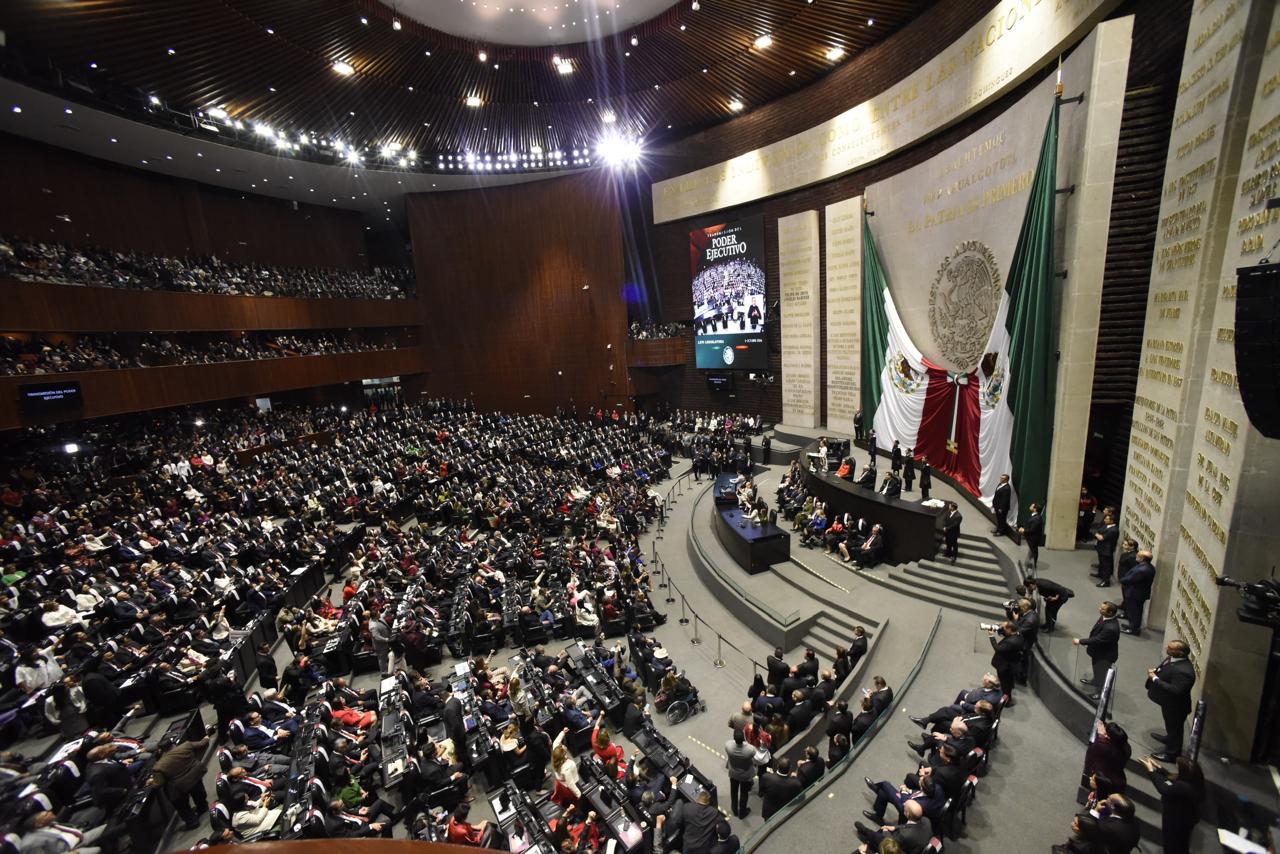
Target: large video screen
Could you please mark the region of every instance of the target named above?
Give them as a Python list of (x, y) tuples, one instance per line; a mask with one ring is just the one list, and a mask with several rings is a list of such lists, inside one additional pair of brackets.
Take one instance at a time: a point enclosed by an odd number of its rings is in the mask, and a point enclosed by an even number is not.
[(704, 369), (764, 369), (767, 365), (763, 216), (754, 217), (690, 231), (690, 251), (694, 320), (696, 367)]

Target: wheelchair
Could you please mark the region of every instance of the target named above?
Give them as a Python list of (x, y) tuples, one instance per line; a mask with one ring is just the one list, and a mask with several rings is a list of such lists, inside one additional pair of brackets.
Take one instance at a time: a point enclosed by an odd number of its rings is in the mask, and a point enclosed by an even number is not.
[(674, 725), (682, 722), (690, 717), (706, 710), (706, 703), (700, 698), (698, 689), (691, 687), (689, 691), (674, 696), (665, 704), (665, 713), (668, 723)]

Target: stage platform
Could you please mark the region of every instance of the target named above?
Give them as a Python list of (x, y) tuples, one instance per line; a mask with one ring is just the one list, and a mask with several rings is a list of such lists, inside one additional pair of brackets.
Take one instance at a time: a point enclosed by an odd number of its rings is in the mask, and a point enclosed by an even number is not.
[(720, 506), (718, 499), (712, 511), (718, 537), (721, 543), (743, 570), (751, 574), (766, 572), (772, 565), (786, 561), (790, 556), (790, 533), (771, 523), (752, 524), (737, 506)]

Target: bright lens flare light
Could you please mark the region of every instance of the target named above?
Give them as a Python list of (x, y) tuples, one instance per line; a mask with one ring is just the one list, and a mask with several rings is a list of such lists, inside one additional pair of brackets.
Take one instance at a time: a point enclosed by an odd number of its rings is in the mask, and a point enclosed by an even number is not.
[(633, 165), (638, 161), (642, 153), (642, 147), (639, 140), (615, 135), (610, 135), (601, 139), (597, 145), (596, 154), (608, 165), (614, 167)]
[(354, 72), (354, 68), (347, 62), (339, 60), (333, 63), (332, 67), (335, 72), (342, 76), (351, 76)]
[(771, 35), (765, 34), (754, 40), (754, 45), (757, 50), (764, 50), (772, 46), (773, 42)]

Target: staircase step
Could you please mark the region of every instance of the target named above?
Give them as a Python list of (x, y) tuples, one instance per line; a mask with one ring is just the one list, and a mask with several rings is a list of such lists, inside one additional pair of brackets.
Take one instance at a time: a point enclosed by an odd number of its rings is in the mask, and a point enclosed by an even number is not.
[(852, 630), (858, 623), (853, 619), (845, 615), (838, 615), (824, 610), (818, 617), (814, 624), (824, 626), (834, 631), (852, 634)]
[(840, 638), (852, 638), (854, 634), (854, 622), (847, 623), (830, 620), (825, 613), (814, 621), (814, 629), (821, 629)]
[(980, 570), (967, 567), (957, 564), (953, 566), (949, 562), (927, 561), (921, 561), (915, 564), (907, 564), (906, 567), (917, 567), (939, 577), (961, 580), (995, 589), (1003, 595), (1008, 591), (1004, 576), (999, 572), (989, 569)]
[[(997, 575), (1003, 579), (1003, 573), (994, 559), (988, 559), (966, 556), (962, 553), (958, 557), (954, 566), (960, 568)], [(952, 566), (950, 558), (945, 558), (941, 551), (933, 558), (924, 558), (920, 562), (930, 561), (938, 565)]]
[(811, 629), (809, 633), (805, 635), (802, 641), (802, 646), (814, 648), (818, 653), (821, 661), (830, 662), (834, 660), (835, 650), (845, 645), (841, 643), (839, 638), (832, 636), (825, 632)]
[(952, 576), (945, 573), (915, 566), (908, 565), (902, 568), (902, 573), (909, 578), (918, 579), (921, 585), (944, 590), (953, 593), (965, 593), (989, 603), (994, 607), (1006, 600), (1008, 593), (1003, 587), (997, 587), (991, 584), (958, 576)]
[(978, 616), (988, 621), (999, 622), (1005, 620), (1005, 615), (998, 605), (992, 603), (990, 597), (985, 597), (963, 591), (951, 591), (936, 587), (923, 586), (902, 580), (900, 575), (887, 575), (881, 570), (876, 570), (856, 572), (859, 576), (868, 581), (898, 592), (909, 597)]

